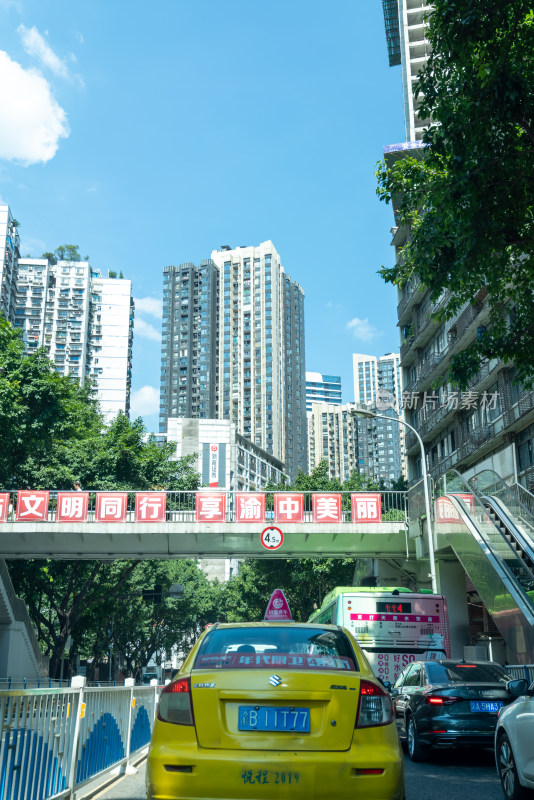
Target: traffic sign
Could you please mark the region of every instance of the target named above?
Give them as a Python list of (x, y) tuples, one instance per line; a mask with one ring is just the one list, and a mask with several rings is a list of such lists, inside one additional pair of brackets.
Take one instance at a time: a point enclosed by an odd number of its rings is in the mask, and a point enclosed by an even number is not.
[(284, 536), (282, 532), (279, 528), (273, 526), (269, 526), (262, 531), (261, 536), (261, 542), (262, 546), (269, 550), (276, 550), (283, 544)]

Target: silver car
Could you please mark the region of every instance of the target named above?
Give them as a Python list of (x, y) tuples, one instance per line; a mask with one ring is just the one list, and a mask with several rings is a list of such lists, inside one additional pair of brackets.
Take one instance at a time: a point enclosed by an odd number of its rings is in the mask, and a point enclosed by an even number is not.
[(497, 768), (506, 800), (534, 800), (534, 683), (529, 687), (525, 679), (508, 681), (507, 686), (508, 692), (518, 698), (512, 703), (500, 710), (495, 735), (495, 754)]

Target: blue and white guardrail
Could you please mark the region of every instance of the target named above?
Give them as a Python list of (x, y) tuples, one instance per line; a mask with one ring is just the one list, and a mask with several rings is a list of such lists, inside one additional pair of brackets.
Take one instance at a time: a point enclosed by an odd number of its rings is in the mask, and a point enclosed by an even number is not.
[(126, 771), (131, 758), (149, 745), (160, 690), (157, 685), (135, 686), (132, 679), (127, 679), (122, 687), (86, 687), (84, 677), (74, 677), (69, 688), (46, 688), (5, 691), (0, 690), (0, 800), (57, 800), (74, 797), (74, 792), (87, 783), (115, 768)]

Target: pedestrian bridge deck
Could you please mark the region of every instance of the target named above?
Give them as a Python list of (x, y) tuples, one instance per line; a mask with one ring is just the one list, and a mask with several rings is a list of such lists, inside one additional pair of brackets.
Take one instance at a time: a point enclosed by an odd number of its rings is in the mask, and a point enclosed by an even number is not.
[(82, 559), (196, 557), (257, 557), (282, 558), (311, 556), (340, 557), (374, 557), (379, 553), (385, 557), (405, 555), (409, 542), (404, 522), (360, 523), (345, 522), (337, 524), (299, 523), (277, 524), (285, 536), (282, 545), (276, 550), (268, 550), (261, 543), (261, 533), (268, 526), (276, 523), (218, 523), (166, 522), (157, 524), (133, 522), (117, 523), (76, 523), (38, 522), (32, 523), (12, 522), (0, 523), (0, 557), (8, 559), (27, 558)]
[[(220, 557), (262, 557), (351, 556), (374, 557), (379, 553), (386, 557), (408, 555), (406, 492), (394, 491), (372, 492), (237, 492), (220, 490), (127, 492), (75, 492), (22, 490), (0, 494), (0, 558), (110, 559), (119, 558)], [(276, 527), (278, 540), (262, 540), (262, 531)]]

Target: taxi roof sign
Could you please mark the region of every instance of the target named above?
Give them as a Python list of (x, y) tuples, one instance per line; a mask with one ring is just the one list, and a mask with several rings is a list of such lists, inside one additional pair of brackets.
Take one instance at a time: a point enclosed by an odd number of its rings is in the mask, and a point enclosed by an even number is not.
[(287, 621), (293, 621), (287, 600), (282, 589), (275, 589), (272, 594), (267, 607), (264, 618), (264, 621), (278, 621), (282, 622)]

